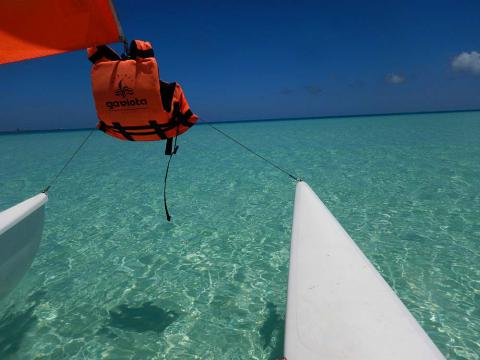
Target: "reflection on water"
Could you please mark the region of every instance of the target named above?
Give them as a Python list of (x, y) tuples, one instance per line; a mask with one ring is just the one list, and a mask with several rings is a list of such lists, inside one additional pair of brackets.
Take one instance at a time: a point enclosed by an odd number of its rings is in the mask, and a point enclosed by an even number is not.
[(28, 309), (19, 313), (14, 313), (7, 315), (0, 320), (0, 359), (4, 359), (18, 351), (22, 342), (24, 337), (30, 329), (37, 322), (37, 317), (33, 314), (35, 306), (33, 306)]
[(30, 307), (25, 310), (17, 311), (14, 306), (9, 307), (5, 312), (5, 315), (0, 320), (0, 359), (8, 359), (19, 350), (23, 340), (29, 331), (36, 323), (38, 319), (34, 314), (34, 311), (37, 306), (40, 299), (44, 296), (45, 292), (41, 291), (37, 291), (28, 298), (30, 304)]
[(110, 318), (109, 326), (118, 328), (123, 330), (134, 331), (140, 333), (151, 331), (159, 333), (163, 332), (168, 326), (178, 319), (179, 314), (173, 311), (165, 310), (150, 303), (145, 303), (138, 307), (130, 307), (127, 305), (121, 305), (110, 311), (109, 310)]
[(270, 350), (270, 358), (273, 359), (282, 358), (283, 354), (284, 341), (285, 329), (285, 320), (278, 312), (276, 307), (272, 302), (268, 302), (266, 308), (267, 318), (261, 327), (259, 331), (262, 339), (262, 343), (265, 350)]

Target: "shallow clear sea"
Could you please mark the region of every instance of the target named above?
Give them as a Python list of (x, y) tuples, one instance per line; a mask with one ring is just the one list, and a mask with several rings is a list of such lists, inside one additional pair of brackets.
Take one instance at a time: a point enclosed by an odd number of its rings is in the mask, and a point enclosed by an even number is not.
[[(180, 149), (174, 159), (169, 177), (168, 196), (173, 222), (165, 221), (162, 194), (163, 179), (166, 162), (162, 143), (125, 143), (96, 132), (50, 191), (43, 239), (36, 260), (18, 288), (0, 303), (0, 359), (273, 359), (282, 354), (291, 221), (295, 186), (290, 179), (203, 124), (179, 138)], [(449, 113), (222, 124), (216, 126), (305, 179), (387, 280), (448, 359), (480, 359), (480, 112)], [(0, 210), (42, 191), (86, 135), (84, 131), (0, 135)]]

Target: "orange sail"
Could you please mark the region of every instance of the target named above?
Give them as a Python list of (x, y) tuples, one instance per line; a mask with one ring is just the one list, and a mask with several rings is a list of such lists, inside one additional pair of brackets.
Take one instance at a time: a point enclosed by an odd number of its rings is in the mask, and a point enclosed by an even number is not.
[(3, 0), (0, 3), (0, 64), (13, 62), (57, 54), (103, 44), (120, 41), (123, 36), (113, 5), (110, 0)]

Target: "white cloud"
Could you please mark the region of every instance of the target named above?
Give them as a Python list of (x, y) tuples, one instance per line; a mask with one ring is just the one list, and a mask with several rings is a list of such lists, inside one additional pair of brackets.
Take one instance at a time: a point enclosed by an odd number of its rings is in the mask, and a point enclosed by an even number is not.
[(388, 74), (385, 78), (386, 82), (393, 84), (401, 84), (405, 82), (406, 80), (404, 76), (397, 74), (391, 73), (393, 74)]
[(475, 51), (470, 52), (463, 52), (454, 58), (451, 64), (453, 70), (458, 71), (468, 72), (476, 75), (480, 75), (480, 53)]

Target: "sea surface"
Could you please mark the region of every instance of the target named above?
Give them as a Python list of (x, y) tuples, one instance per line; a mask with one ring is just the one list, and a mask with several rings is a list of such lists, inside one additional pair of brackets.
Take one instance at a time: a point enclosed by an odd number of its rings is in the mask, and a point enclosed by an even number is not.
[[(197, 125), (179, 139), (180, 148), (171, 165), (167, 192), (172, 223), (165, 220), (162, 190), (166, 159), (162, 142), (141, 143), (121, 142), (96, 131), (49, 192), (43, 241), (32, 267), (16, 290), (0, 302), (0, 359), (273, 359), (282, 355), (291, 226), (295, 184), (290, 178), (205, 125)], [(374, 264), (448, 359), (480, 359), (480, 112), (424, 114), (219, 124), (218, 128), (307, 181)], [(40, 192), (49, 183), (89, 131), (0, 135), (0, 210)]]

